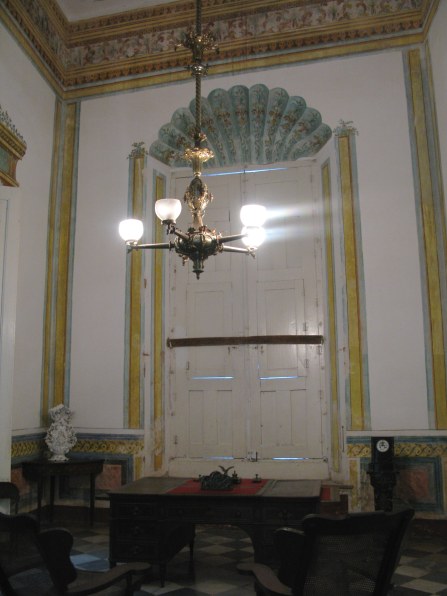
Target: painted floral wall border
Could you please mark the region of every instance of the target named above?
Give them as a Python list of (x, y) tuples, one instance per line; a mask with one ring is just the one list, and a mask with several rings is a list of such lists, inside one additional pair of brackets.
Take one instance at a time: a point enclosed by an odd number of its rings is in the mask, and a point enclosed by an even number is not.
[[(69, 23), (54, 0), (1, 0), (0, 13), (21, 33), (63, 90), (127, 77), (154, 73), (184, 67), (190, 59), (187, 51), (175, 51), (175, 44), (194, 23), (194, 0), (174, 2), (142, 10), (129, 11), (109, 16)], [(356, 2), (335, 0), (305, 0), (298, 4), (289, 0), (277, 0), (273, 3), (262, 0), (248, 0), (242, 4), (239, 0), (205, 0), (203, 4), (204, 27), (212, 26), (220, 48), (219, 62), (334, 45), (344, 46), (360, 40), (389, 39), (421, 33), (440, 0), (360, 0)]]

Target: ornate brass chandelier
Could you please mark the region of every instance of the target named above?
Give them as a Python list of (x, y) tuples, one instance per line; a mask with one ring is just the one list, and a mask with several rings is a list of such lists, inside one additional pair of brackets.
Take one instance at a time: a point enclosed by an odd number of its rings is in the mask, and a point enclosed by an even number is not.
[[(196, 0), (196, 16), (195, 31), (189, 31), (180, 45), (190, 50), (192, 54), (192, 64), (187, 67), (195, 79), (195, 127), (193, 137), (194, 145), (185, 150), (184, 158), (192, 164), (193, 177), (183, 197), (192, 215), (192, 223), (186, 233), (176, 227), (176, 221), (181, 212), (181, 201), (175, 198), (158, 199), (155, 204), (155, 213), (166, 227), (167, 234), (176, 237), (166, 243), (138, 244), (143, 234), (143, 224), (141, 220), (128, 219), (121, 222), (119, 228), (120, 235), (126, 243), (129, 251), (143, 249), (173, 249), (182, 259), (184, 263), (190, 259), (193, 264), (193, 270), (198, 279), (204, 268), (204, 264), (207, 258), (222, 252), (240, 253), (255, 256), (255, 251), (265, 238), (264, 224), (266, 219), (266, 208), (259, 205), (244, 205), (241, 210), (241, 219), (244, 226), (240, 234), (222, 236), (214, 230), (209, 229), (203, 222), (205, 210), (213, 198), (202, 178), (202, 165), (215, 156), (209, 148), (204, 146), (206, 136), (202, 131), (201, 85), (202, 77), (207, 75), (208, 65), (203, 63), (204, 51), (218, 49), (212, 33), (202, 31), (201, 0)], [(246, 248), (229, 246), (226, 244), (240, 239), (244, 242)]]

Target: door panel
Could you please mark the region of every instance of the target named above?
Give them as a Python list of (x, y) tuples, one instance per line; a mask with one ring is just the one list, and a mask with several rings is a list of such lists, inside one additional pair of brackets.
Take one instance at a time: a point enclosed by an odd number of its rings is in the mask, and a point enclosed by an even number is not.
[[(204, 272), (198, 281), (187, 263), (184, 268), (177, 257), (170, 271), (170, 329), (172, 337), (214, 337), (321, 333), (316, 277), (318, 253), (316, 243), (312, 163), (308, 163), (279, 171), (214, 177), (205, 180), (216, 198), (209, 206), (204, 219), (207, 226), (224, 234), (240, 232), (239, 213), (241, 203), (259, 202), (267, 207), (270, 215), (267, 241), (259, 250), (254, 261), (244, 255), (219, 254), (206, 260)], [(193, 460), (211, 458), (247, 458), (247, 454), (256, 452), (261, 462), (275, 461), (279, 458), (292, 458), (291, 474), (299, 459), (323, 459), (326, 453), (322, 432), (322, 393), (320, 379), (320, 356), (315, 346), (295, 345), (266, 345), (218, 346), (179, 348), (169, 351), (172, 411), (169, 419), (170, 437), (170, 458), (183, 461), (185, 469), (194, 469)], [(174, 196), (181, 196), (189, 179), (178, 179)], [(188, 224), (179, 220), (179, 226), (185, 230)]]

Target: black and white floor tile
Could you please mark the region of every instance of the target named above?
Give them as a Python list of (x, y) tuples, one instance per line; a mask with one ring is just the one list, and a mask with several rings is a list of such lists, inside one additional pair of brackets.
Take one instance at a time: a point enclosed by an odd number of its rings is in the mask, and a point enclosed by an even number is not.
[[(177, 596), (246, 596), (254, 594), (251, 576), (237, 574), (236, 563), (252, 560), (253, 552), (250, 540), (241, 530), (231, 527), (199, 526), (197, 530), (195, 549), (195, 576), (191, 577), (188, 569), (189, 553), (188, 548), (182, 551), (168, 564), (167, 579), (164, 588), (160, 587), (157, 569), (155, 565), (150, 581), (142, 586), (141, 596), (145, 594)], [(389, 596), (408, 596), (447, 595), (447, 537), (440, 537), (412, 531), (407, 541), (396, 573), (393, 579), (394, 587)], [(93, 530), (71, 529), (75, 535), (73, 562), (81, 568), (101, 570), (108, 568), (108, 527), (97, 524)]]

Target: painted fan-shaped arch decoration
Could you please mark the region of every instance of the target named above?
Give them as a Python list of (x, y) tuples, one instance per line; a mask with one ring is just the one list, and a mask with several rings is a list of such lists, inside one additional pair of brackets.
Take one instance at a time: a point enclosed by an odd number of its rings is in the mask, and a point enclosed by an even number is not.
[[(205, 145), (214, 152), (214, 158), (205, 164), (206, 167), (217, 167), (238, 164), (265, 164), (295, 160), (299, 158), (315, 155), (331, 137), (331, 128), (322, 122), (320, 112), (306, 105), (304, 98), (297, 96), (290, 96), (283, 88), (268, 89), (264, 84), (257, 84), (249, 88), (239, 84), (227, 90), (216, 88), (207, 97), (202, 99), (202, 129), (207, 138)], [(182, 156), (184, 150), (191, 145), (195, 126), (195, 100), (191, 101), (189, 108), (180, 108), (175, 111), (170, 122), (160, 128), (158, 138), (151, 146), (149, 152), (153, 157), (170, 166), (177, 167), (190, 165)]]

